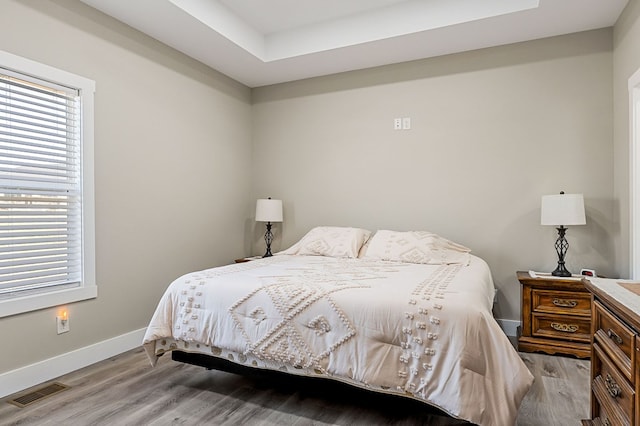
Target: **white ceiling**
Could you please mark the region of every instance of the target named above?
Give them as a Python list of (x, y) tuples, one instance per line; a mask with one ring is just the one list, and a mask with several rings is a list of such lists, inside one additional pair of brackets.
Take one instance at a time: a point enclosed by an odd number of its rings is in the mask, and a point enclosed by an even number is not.
[(200, 61), (250, 87), (255, 87), (347, 71), (582, 31), (613, 26), (629, 0), (133, 0), (81, 0), (87, 4)]

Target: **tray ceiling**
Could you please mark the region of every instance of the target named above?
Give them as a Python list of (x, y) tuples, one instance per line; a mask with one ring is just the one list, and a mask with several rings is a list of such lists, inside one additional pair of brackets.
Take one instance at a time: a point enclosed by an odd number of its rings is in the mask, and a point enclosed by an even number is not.
[(613, 26), (629, 0), (327, 0), (81, 0), (87, 4), (188, 55), (250, 87), (255, 87), (488, 47)]

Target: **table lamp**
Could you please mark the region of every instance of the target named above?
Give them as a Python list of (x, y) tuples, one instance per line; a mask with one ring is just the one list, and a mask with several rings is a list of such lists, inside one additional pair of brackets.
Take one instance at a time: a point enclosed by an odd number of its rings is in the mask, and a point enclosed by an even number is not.
[(541, 224), (557, 226), (558, 237), (555, 243), (555, 247), (558, 257), (558, 263), (557, 267), (552, 273), (553, 276), (564, 277), (570, 277), (571, 273), (565, 268), (565, 258), (569, 245), (565, 237), (566, 229), (565, 225), (584, 225), (586, 222), (583, 194), (565, 194), (562, 190), (559, 195), (546, 195), (542, 197), (541, 212)]
[(275, 200), (270, 197), (267, 199), (258, 199), (256, 206), (256, 215), (255, 220), (258, 222), (266, 222), (266, 232), (264, 237), (266, 244), (266, 254), (262, 257), (268, 257), (272, 256), (271, 249), (271, 244), (273, 240), (273, 235), (271, 231), (272, 222), (283, 222), (282, 200)]

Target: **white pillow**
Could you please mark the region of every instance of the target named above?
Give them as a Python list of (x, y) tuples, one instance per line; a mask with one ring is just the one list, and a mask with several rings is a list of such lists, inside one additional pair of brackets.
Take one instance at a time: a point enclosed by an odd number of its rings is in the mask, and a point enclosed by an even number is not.
[(371, 232), (365, 229), (358, 228), (321, 226), (312, 229), (298, 242), (286, 250), (280, 252), (277, 254), (300, 255), (315, 255), (331, 257), (350, 258), (356, 258), (363, 244), (369, 239)]
[(367, 245), (366, 251), (362, 257), (366, 259), (374, 259), (409, 263), (430, 264), (452, 264), (457, 263), (468, 265), (470, 261), (470, 249), (441, 237), (433, 233), (424, 231), (414, 231), (400, 232), (385, 230), (380, 230), (371, 238)]

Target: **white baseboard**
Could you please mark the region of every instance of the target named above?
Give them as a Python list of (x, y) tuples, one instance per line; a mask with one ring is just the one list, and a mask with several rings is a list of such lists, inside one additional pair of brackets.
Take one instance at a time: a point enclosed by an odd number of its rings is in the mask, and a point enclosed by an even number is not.
[(496, 319), (496, 320), (507, 336), (513, 337), (517, 337), (517, 330), (520, 325), (520, 321), (512, 320), (500, 319)]
[(141, 346), (146, 327), (88, 346), (14, 370), (0, 374), (0, 398), (4, 397), (63, 375), (135, 348)]

